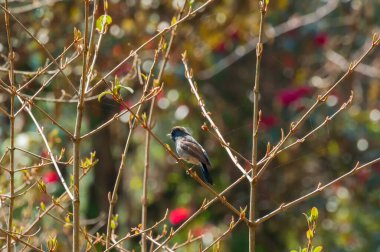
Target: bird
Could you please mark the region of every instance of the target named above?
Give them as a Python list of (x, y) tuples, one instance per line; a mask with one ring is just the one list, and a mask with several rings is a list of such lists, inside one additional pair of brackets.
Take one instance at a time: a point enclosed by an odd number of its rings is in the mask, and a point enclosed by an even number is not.
[(175, 143), (176, 151), (179, 157), (187, 162), (191, 164), (197, 165), (201, 165), (203, 177), (204, 177), (204, 181), (213, 186), (213, 181), (209, 172), (209, 169), (211, 169), (211, 164), (208, 156), (206, 152), (202, 146), (193, 138), (186, 128), (180, 126), (176, 126), (172, 128), (172, 129), (169, 135)]

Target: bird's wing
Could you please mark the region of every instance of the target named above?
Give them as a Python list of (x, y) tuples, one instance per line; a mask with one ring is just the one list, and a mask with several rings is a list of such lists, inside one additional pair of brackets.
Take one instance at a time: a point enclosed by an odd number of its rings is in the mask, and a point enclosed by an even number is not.
[(210, 165), (209, 159), (207, 154), (200, 144), (195, 141), (194, 139), (189, 139), (187, 138), (180, 141), (180, 147), (186, 151), (191, 155), (195, 157), (202, 163), (208, 165)]

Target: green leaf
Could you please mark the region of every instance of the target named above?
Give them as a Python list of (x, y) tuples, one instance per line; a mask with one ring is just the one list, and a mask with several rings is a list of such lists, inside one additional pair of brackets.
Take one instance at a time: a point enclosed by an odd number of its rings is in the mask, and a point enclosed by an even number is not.
[(46, 183), (45, 185), (44, 181), (40, 180), (38, 182), (37, 180), (38, 188), (39, 188), (41, 192), (46, 193), (47, 192), (46, 187)]
[(130, 92), (132, 95), (134, 92), (135, 91), (131, 88), (126, 86), (122, 86), (120, 85), (117, 87), (119, 91), (120, 87), (121, 88), (126, 90)]
[(318, 218), (318, 209), (315, 207), (314, 206), (311, 210), (311, 217), (312, 221), (319, 219)]
[(194, 0), (190, 0), (189, 2), (189, 6), (192, 7), (195, 1)]
[(313, 252), (320, 252), (324, 249), (323, 248), (322, 246), (317, 246), (319, 247), (314, 248)]
[(309, 229), (306, 234), (307, 239), (310, 240), (312, 237), (313, 239), (313, 231)]
[(177, 21), (176, 17), (174, 16), (171, 21), (171, 25), (174, 25)]
[(269, 5), (269, 0), (266, 0), (266, 5)]
[(303, 248), (301, 252), (307, 252), (307, 248)]
[(289, 252), (299, 252), (296, 250), (292, 250)]
[(112, 230), (116, 229), (116, 222), (113, 220), (111, 220), (111, 228)]
[(82, 36), (80, 30), (75, 27), (74, 28), (74, 40), (76, 41), (80, 40)]
[(98, 97), (98, 101), (99, 103), (102, 98), (104, 96), (108, 94), (111, 95), (113, 95), (112, 92), (108, 91), (106, 91), (102, 92), (101, 95), (100, 93)]
[(46, 209), (44, 202), (40, 202), (40, 209), (43, 211), (47, 210)]
[(96, 27), (97, 31), (104, 34), (107, 30), (107, 27), (112, 23), (112, 19), (111, 16), (107, 15), (102, 15), (97, 19), (96, 23)]

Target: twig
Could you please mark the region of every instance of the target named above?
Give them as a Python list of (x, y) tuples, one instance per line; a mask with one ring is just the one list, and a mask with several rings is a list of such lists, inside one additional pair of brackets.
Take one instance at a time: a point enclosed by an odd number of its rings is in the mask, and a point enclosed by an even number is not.
[[(43, 68), (33, 73), (33, 77), (29, 79), (26, 83), (22, 84), (17, 90), (17, 92), (20, 92), (30, 84), (39, 76), (45, 73), (50, 66), (54, 64), (54, 62), (51, 62)], [(65, 48), (61, 54), (55, 59), (56, 61), (62, 59), (62, 58), (67, 52), (67, 51), (71, 49), (75, 43), (76, 42), (72, 42), (69, 46)], [(59, 70), (54, 70), (52, 74), (54, 76), (56, 76), (59, 72)], [(71, 57), (74, 58), (75, 60), (75, 57)], [(67, 65), (66, 63), (65, 65)]]
[(130, 239), (144, 234), (154, 229), (164, 222), (167, 218), (168, 212), (168, 208), (167, 210), (164, 217), (149, 228), (144, 229), (140, 230), (139, 230), (133, 234), (131, 234), (129, 233), (118, 241), (114, 243), (114, 244), (104, 251), (105, 252), (109, 251), (110, 250), (122, 242), (128, 239)]
[(220, 236), (212, 242), (209, 246), (202, 250), (202, 252), (204, 252), (211, 248), (212, 248), (212, 246), (218, 242), (226, 236), (231, 233), (232, 233), (233, 229), (235, 229), (242, 220), (242, 219), (239, 218), (238, 221), (234, 222), (232, 219), (232, 223), (231, 221), (229, 228)]
[[(146, 229), (147, 225), (147, 189), (148, 191), (147, 185), (149, 170), (150, 162), (149, 164), (150, 158), (150, 136), (147, 131), (145, 137), (144, 160), (143, 185), (143, 189), (141, 201), (142, 207), (142, 213), (141, 218), (142, 230)], [(154, 68), (156, 64), (158, 59), (158, 55), (161, 50), (161, 45), (162, 39), (158, 48), (155, 52), (154, 59), (149, 72), (146, 82), (145, 87), (149, 86), (150, 81), (152, 77)], [(147, 127), (151, 128), (151, 125), (154, 105), (155, 103), (155, 96), (150, 102), (150, 106), (149, 113), (147, 121)], [(141, 244), (142, 252), (147, 252), (146, 233), (142, 234), (142, 239)]]
[(193, 238), (190, 236), (187, 241), (186, 241), (181, 244), (176, 244), (170, 249), (177, 250), (190, 244), (203, 238), (204, 236), (205, 235), (200, 235), (198, 236)]
[(162, 247), (166, 250), (170, 252), (174, 252), (175, 251), (171, 249), (166, 246), (162, 246), (160, 243), (148, 235), (146, 235), (147, 239), (148, 239), (154, 243), (155, 244), (160, 246), (161, 245), (161, 247)]
[[(304, 143), (307, 139), (308, 138), (313, 135), (320, 129), (325, 126), (331, 121), (341, 112), (347, 108), (352, 102), (353, 96), (353, 91), (351, 91), (351, 94), (348, 100), (342, 104), (340, 108), (330, 116), (326, 116), (325, 120), (319, 125), (311, 131), (309, 132), (304, 136), (300, 138), (299, 138), (294, 142), (280, 149), (277, 153), (278, 154), (279, 154), (285, 151), (298, 144), (300, 144)], [(258, 163), (258, 165), (262, 165), (269, 157), (265, 156), (267, 157), (262, 158)]]
[[(29, 233), (31, 229), (33, 229), (43, 217), (47, 214), (58, 205), (57, 203), (64, 201), (66, 196), (68, 195), (67, 191), (66, 191), (60, 195), (58, 199), (54, 200), (50, 205), (46, 207), (45, 211), (44, 211), (38, 215), (37, 219), (36, 219), (24, 230), (23, 235), (25, 235)], [(89, 171), (88, 169), (85, 174), (83, 172), (80, 178), (81, 180)], [(70, 189), (74, 187), (74, 185), (72, 185), (71, 184)]]
[[(28, 104), (32, 103), (34, 98), (41, 92), (42, 92), (44, 88), (48, 86), (53, 79), (57, 76), (59, 72), (56, 73), (51, 76), (50, 76), (48, 80), (46, 80), (36, 92), (29, 98), (28, 99), (26, 103), (20, 107), (18, 111), (16, 112), (15, 116), (17, 116), (23, 109), (26, 104)], [(74, 56), (69, 60), (68, 64), (75, 60), (78, 55), (79, 57), (79, 54), (74, 54)], [(23, 89), (22, 88), (22, 87), (18, 89), (19, 90)], [(65, 67), (65, 66), (61, 68), (64, 69)], [(31, 82), (27, 82), (26, 84), (30, 83)], [(25, 84), (24, 86), (26, 86)]]
[[(87, 81), (85, 87), (85, 92), (86, 94), (91, 81), (93, 72), (97, 58), (103, 36), (105, 34), (106, 24), (106, 17), (108, 13), (108, 2), (107, 0), (103, 0), (104, 10), (104, 15), (103, 17), (101, 30), (99, 32), (99, 37), (96, 46), (95, 46), (93, 58), (91, 63), (89, 67), (89, 69)], [(93, 22), (91, 28), (90, 40), (92, 43), (92, 38), (95, 26), (95, 17), (94, 13), (95, 13), (96, 6), (94, 4)]]
[(39, 46), (44, 50), (50, 59), (51, 60), (52, 60), (63, 76), (64, 78), (75, 92), (78, 93), (74, 85), (63, 71), (59, 64), (55, 59), (47, 48), (28, 30), (18, 18), (1, 5), (0, 4), (0, 8), (15, 20), (21, 27), (32, 39), (36, 41)]
[[(258, 157), (258, 143), (259, 117), (260, 117), (259, 113), (260, 79), (260, 74), (261, 60), (263, 52), (262, 35), (263, 31), (264, 17), (267, 11), (267, 3), (265, 0), (261, 0), (259, 3), (259, 9), (260, 15), (259, 28), (258, 41), (256, 47), (256, 60), (255, 77), (253, 89), (253, 100), (252, 141), (252, 151), (251, 155), (252, 165), (252, 176), (256, 176), (258, 171), (258, 167), (257, 163)], [(249, 218), (251, 222), (255, 222), (256, 206), (257, 202), (256, 197), (256, 188), (257, 180), (251, 180), (250, 183), (250, 190), (249, 213)], [(256, 226), (252, 224), (249, 228), (249, 252), (255, 252), (256, 236)]]
[(215, 0), (208, 0), (196, 9), (192, 11), (190, 10), (188, 14), (186, 14), (183, 18), (172, 24), (167, 28), (162, 30), (163, 31), (158, 32), (152, 37), (141, 45), (136, 49), (132, 51), (131, 51), (130, 55), (125, 58), (96, 83), (93, 87), (88, 90), (87, 93), (90, 93), (96, 88), (103, 83), (104, 83), (105, 79), (111, 75), (118, 69), (126, 62), (133, 57), (136, 56), (139, 51), (156, 39), (160, 37), (167, 32), (171, 30), (178, 25), (191, 18), (199, 12), (201, 11)]
[[(302, 137), (300, 141), (297, 141), (285, 147), (279, 151), (279, 153), (288, 149), (293, 146), (297, 144), (302, 143), (310, 136), (312, 135), (318, 130), (324, 126), (330, 121), (334, 119), (337, 115), (349, 105), (352, 101), (353, 96), (351, 95), (349, 99), (344, 103), (341, 105), (340, 109), (330, 116), (327, 116), (323, 123), (320, 124), (320, 125), (303, 137)], [(164, 245), (168, 242), (180, 231), (185, 227), (201, 213), (208, 209), (211, 205), (217, 201), (217, 197), (212, 198), (214, 199), (208, 200), (210, 201), (205, 200), (200, 208), (195, 212), (184, 222), (174, 231), (171, 234), (162, 244), (164, 244)], [(220, 196), (224, 195), (231, 190), (237, 185), (241, 183), (244, 180), (245, 176), (243, 175), (219, 194), (222, 195)], [(262, 163), (267, 159), (262, 159), (258, 164)], [(160, 248), (157, 248), (153, 251), (155, 252)]]
[[(46, 112), (33, 102), (31, 101), (27, 98), (20, 94), (15, 90), (13, 92), (6, 88), (1, 85), (0, 86), (1, 90), (2, 89), (9, 94), (12, 95), (13, 93), (18, 96), (18, 98), (25, 102), (27, 105), (31, 105), (32, 106), (38, 110), (48, 118), (54, 125), (58, 126), (58, 127), (72, 138), (74, 136), (68, 130), (61, 125)], [(23, 102), (23, 110), (25, 106), (26, 106)], [(2, 81), (0, 79), (0, 85)]]
[(3, 154), (0, 159), (0, 163), (1, 163), (9, 152), (9, 149), (6, 149), (6, 150)]
[[(24, 110), (26, 110), (30, 117), (33, 121), (48, 151), (48, 153), (50, 157), (50, 161), (53, 162), (53, 165), (65, 190), (68, 194), (70, 198), (70, 199), (74, 199), (73, 195), (71, 194), (70, 190), (65, 181), (62, 174), (61, 173), (56, 160), (51, 149), (45, 136), (41, 127), (36, 119), (28, 106), (26, 106), (25, 105)], [(24, 103), (18, 95), (17, 97), (21, 103), (22, 104)], [(18, 149), (21, 150), (23, 149)]]
[[(14, 174), (15, 166), (15, 130), (15, 94), (13, 91), (11, 94), (10, 109), (10, 114), (9, 118), (10, 122), (10, 129), (9, 127), (10, 135), (10, 165), (9, 172), (10, 180), (9, 184), (10, 194), (9, 210), (7, 227), (8, 231), (7, 238), (7, 248), (8, 252), (13, 252), (12, 243), (12, 237), (8, 232), (12, 232), (13, 226), (14, 201), (15, 185), (15, 178)], [(9, 17), (8, 10), (8, 2), (9, 1), (5, 0), (5, 18), (6, 34), (8, 46), (8, 55), (9, 67), (8, 74), (10, 85), (10, 89), (13, 90), (15, 89), (14, 66), (14, 57), (15, 57), (12, 44), (11, 30)]]
[(79, 234), (80, 230), (80, 200), (79, 202), (80, 194), (80, 152), (81, 142), (80, 133), (82, 126), (83, 113), (84, 107), (85, 85), (87, 78), (91, 78), (87, 74), (87, 68), (88, 36), (88, 20), (90, 0), (84, 0), (84, 19), (85, 25), (84, 29), (83, 48), (82, 54), (83, 58), (82, 60), (83, 62), (82, 73), (79, 90), (79, 100), (77, 105), (75, 126), (73, 142), (73, 180), (74, 186), (73, 190), (74, 198), (72, 201), (73, 207), (73, 252), (79, 252), (80, 244)]
[(58, 2), (62, 1), (64, 0), (41, 0), (37, 1), (33, 1), (31, 4), (27, 4), (22, 6), (16, 7), (9, 9), (10, 11), (11, 12), (15, 14), (19, 14), (34, 10), (42, 7), (49, 6), (53, 5)]
[[(121, 156), (121, 160), (112, 194), (110, 192), (108, 196), (109, 204), (109, 209), (107, 221), (106, 245), (106, 249), (108, 249), (110, 245), (111, 235), (111, 220), (113, 213), (114, 206), (116, 205), (117, 199), (117, 193), (125, 165), (125, 159), (128, 152), (131, 137), (133, 132), (135, 128), (136, 120), (136, 116), (139, 116), (140, 111), (143, 103), (147, 94), (149, 85), (149, 81), (146, 81), (143, 88), (143, 93), (138, 104), (138, 108), (136, 113), (133, 118), (124, 148), (124, 150)], [(94, 133), (103, 128), (110, 123), (116, 118), (120, 116), (124, 113), (130, 110), (126, 109), (125, 111), (119, 114), (113, 115), (115, 116), (99, 127), (82, 137), (86, 137)], [(157, 59), (155, 58), (154, 66)]]
[[(125, 109), (120, 112), (115, 114), (109, 119), (105, 122), (103, 123), (99, 126), (87, 133), (81, 136), (81, 139), (83, 139), (87, 138), (92, 135), (97, 133), (101, 130), (105, 128), (113, 122), (119, 119), (120, 117), (129, 112), (129, 110), (127, 109)], [(157, 88), (159, 89), (153, 89), (149, 94), (143, 95), (143, 96), (136, 104), (132, 105), (129, 109), (133, 109), (137, 106), (139, 106), (146, 102), (150, 100), (161, 92), (161, 88)]]
[[(142, 206), (142, 229), (146, 229), (147, 223), (147, 202), (148, 180), (149, 170), (150, 148), (150, 135), (148, 131), (146, 131), (145, 140), (145, 147), (144, 168), (143, 183)], [(169, 41), (159, 73), (159, 74), (156, 80), (154, 80), (154, 83), (160, 83), (164, 73), (165, 69), (170, 53), (174, 38), (176, 34), (176, 30), (178, 26), (176, 26), (172, 29)], [(147, 127), (151, 129), (152, 125), (152, 121), (155, 102), (155, 97), (153, 97), (150, 103), (149, 113), (147, 123)], [(180, 20), (183, 14), (184, 10), (187, 5), (188, 1), (186, 0), (183, 5), (177, 16), (176, 20)], [(147, 252), (147, 246), (145, 234), (142, 234), (142, 251)], [(147, 82), (149, 81), (152, 75), (153, 68), (157, 59), (157, 53), (156, 51), (155, 59), (149, 74)]]
[[(36, 104), (32, 102), (28, 104), (31, 105), (48, 118), (51, 122), (51, 123), (55, 125), (68, 135), (71, 139), (73, 138), (73, 134), (64, 127), (56, 120), (40, 107)], [(22, 99), (27, 102), (28, 100), (24, 98), (19, 95), (17, 96)]]
[(0, 112), (2, 112), (5, 116), (9, 118), (10, 116), (10, 115), (5, 109), (0, 106)]
[(238, 161), (231, 151), (228, 146), (228, 144), (224, 139), (218, 128), (210, 116), (210, 113), (206, 110), (204, 102), (201, 98), (194, 83), (192, 74), (192, 70), (188, 67), (186, 55), (186, 51), (182, 55), (182, 60), (185, 67), (185, 74), (188, 81), (190, 85), (192, 91), (196, 97), (197, 100), (203, 115), (209, 122), (211, 126), (214, 130), (218, 136), (222, 144), (221, 145), (226, 151), (230, 158), (238, 169), (246, 176), (249, 181), (253, 180), (249, 177), (249, 175), (248, 174)]
[(326, 101), (328, 95), (340, 84), (349, 76), (353, 73), (354, 69), (360, 64), (371, 51), (379, 45), (380, 37), (374, 36), (371, 46), (368, 48), (358, 60), (351, 64), (345, 74), (340, 78), (322, 95), (318, 95), (317, 99), (313, 105), (305, 112), (297, 122), (292, 124), (288, 133), (286, 136), (283, 136), (279, 143), (275, 146), (271, 153), (269, 157), (254, 178), (256, 180), (260, 179), (264, 172), (266, 170), (270, 163), (277, 154), (280, 149), (286, 141), (298, 128), (313, 111), (321, 104)]
[[(67, 99), (63, 99), (65, 95), (65, 93), (63, 93), (63, 95), (59, 98), (53, 98), (39, 97), (35, 97), (34, 100), (38, 101), (42, 101), (52, 103), (78, 103), (78, 100), (76, 95), (72, 97)], [(88, 97), (84, 99), (84, 101), (85, 103), (91, 101), (97, 100), (99, 95), (93, 95), (95, 96)], [(31, 98), (31, 96), (23, 93), (21, 93), (19, 94), (26, 98)], [(61, 91), (65, 92), (62, 90), (61, 90)]]
[[(169, 154), (180, 164), (182, 168), (186, 170), (190, 176), (192, 178), (203, 187), (208, 191), (219, 199), (221, 203), (225, 205), (228, 209), (234, 213), (239, 216), (241, 215), (241, 211), (237, 210), (231, 203), (229, 203), (225, 197), (220, 195), (211, 187), (207, 184), (200, 178), (197, 175), (194, 171), (190, 171), (188, 170), (186, 165), (183, 160), (182, 160), (167, 146), (169, 145), (164, 144), (160, 139), (151, 129), (147, 127), (144, 121), (139, 117), (130, 109), (126, 103), (121, 100), (118, 100), (117, 97), (114, 97), (119, 104), (123, 104), (129, 111), (133, 116), (145, 130), (149, 131), (151, 135)], [(244, 216), (242, 216), (243, 221), (248, 225), (252, 225), (252, 223)]]
[[(14, 240), (19, 242), (27, 246), (33, 250), (33, 251), (37, 251), (44, 252), (44, 251), (38, 248), (23, 240), (15, 235), (12, 234), (12, 233), (1, 228), (0, 227), (0, 232), (1, 232), (6, 235), (7, 235), (7, 237), (9, 236), (14, 239)], [(8, 251), (11, 251), (12, 249), (12, 245), (7, 245)]]
[(304, 201), (318, 194), (324, 190), (325, 189), (339, 182), (347, 177), (355, 174), (359, 171), (372, 165), (378, 162), (380, 162), (380, 158), (377, 158), (367, 163), (360, 166), (359, 167), (359, 162), (357, 163), (355, 167), (348, 172), (337, 178), (328, 183), (323, 186), (319, 183), (316, 189), (309, 193), (295, 200), (288, 203), (283, 203), (275, 210), (264, 216), (260, 218), (256, 219), (255, 224), (260, 224), (266, 221), (276, 215), (299, 203)]
[[(273, 40), (275, 38), (304, 26), (315, 23), (319, 21), (328, 15), (332, 12), (338, 7), (339, 1), (337, 0), (329, 0), (326, 4), (308, 14), (301, 16), (297, 14), (292, 17), (285, 22), (273, 27), (268, 28), (264, 33), (267, 34), (267, 38), (262, 39), (264, 44), (269, 40)], [(210, 79), (216, 75), (229, 67), (233, 64), (238, 61), (251, 52), (256, 49), (258, 39), (256, 37), (249, 41), (245, 44), (237, 47), (234, 51), (208, 68), (204, 70), (197, 73), (197, 77), (201, 80), (205, 80)]]
[[(336, 52), (332, 50), (328, 50), (325, 54), (326, 58), (333, 63), (339, 66), (341, 70), (345, 70), (349, 67), (349, 63), (343, 56)], [(378, 68), (368, 65), (362, 63), (358, 65), (357, 69), (355, 69), (355, 71), (367, 76), (371, 78), (375, 78), (380, 79), (380, 74), (378, 70)]]

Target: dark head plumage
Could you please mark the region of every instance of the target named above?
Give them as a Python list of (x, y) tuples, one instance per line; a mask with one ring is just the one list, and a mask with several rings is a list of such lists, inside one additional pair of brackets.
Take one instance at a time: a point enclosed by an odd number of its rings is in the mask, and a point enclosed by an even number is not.
[(176, 127), (173, 127), (170, 134), (169, 134), (172, 140), (173, 140), (174, 142), (177, 137), (182, 137), (187, 135), (191, 135), (190, 134), (187, 130), (186, 128), (178, 126), (174, 126)]

